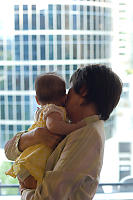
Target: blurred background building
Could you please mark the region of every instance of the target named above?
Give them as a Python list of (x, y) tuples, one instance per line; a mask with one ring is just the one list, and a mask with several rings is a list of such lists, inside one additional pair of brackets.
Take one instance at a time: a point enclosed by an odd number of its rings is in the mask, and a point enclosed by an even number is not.
[(120, 76), (122, 80), (123, 84), (123, 90), (120, 102), (116, 112), (117, 118), (116, 120), (115, 133), (110, 139), (106, 141), (105, 148), (105, 152), (104, 163), (101, 178), (102, 182), (115, 182), (122, 181), (125, 177), (130, 176), (128, 177), (133, 177), (133, 91), (133, 60), (132, 54), (133, 50), (132, 49), (133, 33), (132, 26), (133, 28), (132, 0), (117, 0), (119, 1), (112, 0), (113, 6), (112, 11), (113, 23), (112, 30), (113, 30), (112, 53), (112, 67)]
[(68, 89), (69, 85), (69, 79), (71, 75), (79, 66), (83, 66), (90, 63), (104, 63), (110, 65), (111, 59), (112, 21), (112, 10), (110, 1), (68, 1), (51, 1), (43, 3), (40, 1), (21, 1), (15, 1), (9, 2), (10, 9), (7, 10), (6, 19), (10, 27), (0, 38), (0, 121), (0, 147), (3, 147), (6, 141), (13, 137), (16, 132), (27, 129), (33, 121), (34, 113), (36, 107), (34, 87), (34, 82), (37, 75), (41, 73), (55, 71), (63, 76), (66, 82)]

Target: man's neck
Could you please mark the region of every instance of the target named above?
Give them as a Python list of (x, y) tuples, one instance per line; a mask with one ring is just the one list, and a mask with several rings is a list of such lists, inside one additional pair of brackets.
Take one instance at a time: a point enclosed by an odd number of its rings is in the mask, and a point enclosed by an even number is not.
[(96, 108), (94, 104), (90, 104), (88, 105), (82, 105), (80, 109), (77, 113), (74, 120), (75, 122), (75, 123), (84, 119), (85, 118), (89, 117), (90, 116), (97, 115), (97, 113)]

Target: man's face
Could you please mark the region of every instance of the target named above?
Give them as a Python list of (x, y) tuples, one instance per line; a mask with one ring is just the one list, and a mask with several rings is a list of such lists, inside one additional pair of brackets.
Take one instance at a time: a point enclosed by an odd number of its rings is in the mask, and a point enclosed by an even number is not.
[(77, 92), (76, 94), (73, 88), (70, 88), (68, 92), (66, 104), (66, 108), (69, 119), (73, 122), (77, 122), (77, 117), (80, 106), (80, 98), (81, 98), (79, 94), (78, 96)]

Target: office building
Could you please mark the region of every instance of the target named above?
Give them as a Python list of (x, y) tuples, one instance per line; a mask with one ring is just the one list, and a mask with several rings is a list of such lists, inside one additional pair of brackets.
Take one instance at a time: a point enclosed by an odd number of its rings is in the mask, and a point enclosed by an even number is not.
[[(34, 85), (37, 74), (54, 71), (62, 75), (66, 82), (68, 89), (69, 85), (69, 79), (71, 75), (78, 67), (86, 65), (90, 63), (98, 63), (111, 64), (111, 51), (112, 29), (112, 6), (111, 1), (70, 1), (53, 1), (51, 0), (45, 3), (40, 1), (30, 0), (32, 1), (18, 0), (10, 2), (10, 7), (13, 14), (13, 22), (11, 37), (7, 37), (4, 35), (0, 39), (0, 147), (3, 147), (6, 141), (13, 137), (16, 132), (27, 129), (33, 121), (34, 113), (36, 108)], [(8, 18), (9, 24), (12, 19)]]

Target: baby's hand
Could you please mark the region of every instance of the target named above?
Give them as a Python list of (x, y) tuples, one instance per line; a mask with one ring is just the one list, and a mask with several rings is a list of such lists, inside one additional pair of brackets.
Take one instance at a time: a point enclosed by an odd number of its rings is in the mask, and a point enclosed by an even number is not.
[(78, 122), (77, 121), (77, 126), (80, 128), (84, 127), (86, 124), (87, 123), (83, 120)]
[(28, 176), (22, 183), (21, 179), (18, 178), (21, 188), (30, 189), (36, 189), (37, 185), (37, 182), (34, 178), (34, 177), (30, 175), (31, 176)]
[(36, 189), (37, 185), (37, 181), (35, 180), (33, 176), (31, 176), (31, 175), (27, 177), (24, 181), (25, 188), (30, 189)]

